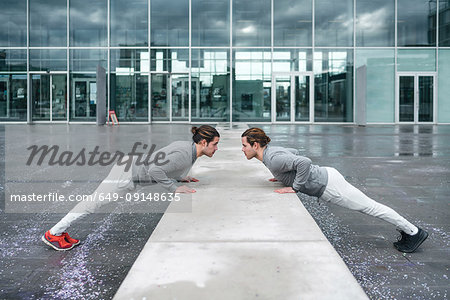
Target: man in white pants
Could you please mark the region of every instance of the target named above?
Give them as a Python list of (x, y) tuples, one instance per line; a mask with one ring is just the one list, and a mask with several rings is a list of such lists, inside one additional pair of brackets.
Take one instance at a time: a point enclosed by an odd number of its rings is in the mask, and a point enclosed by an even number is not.
[[(166, 163), (162, 164), (146, 164), (136, 165), (136, 158), (133, 158), (133, 163), (131, 168), (127, 170), (126, 164), (118, 164), (114, 165), (108, 176), (102, 182), (91, 196), (93, 201), (83, 201), (78, 204), (64, 217), (54, 226), (42, 236), (42, 241), (54, 249), (60, 251), (69, 250), (80, 243), (79, 240), (71, 238), (66, 231), (69, 226), (74, 222), (94, 212), (101, 206), (109, 202), (101, 199), (112, 199), (113, 198), (120, 199), (128, 193), (135, 190), (136, 184), (145, 185), (157, 184), (163, 187), (171, 193), (193, 193), (196, 191), (184, 185), (178, 186), (177, 181), (190, 182), (190, 181), (197, 182), (198, 180), (187, 175), (197, 158), (204, 155), (212, 157), (218, 149), (218, 144), (220, 136), (216, 129), (208, 125), (203, 125), (198, 128), (192, 126), (193, 141), (178, 141), (170, 144), (152, 155), (150, 161), (155, 161), (155, 155), (164, 154)], [(125, 161), (130, 158), (124, 157)]]
[(242, 151), (249, 160), (255, 157), (262, 162), (271, 172), (275, 178), (270, 181), (280, 181), (288, 187), (282, 188), (275, 191), (279, 193), (294, 193), (301, 192), (311, 196), (317, 197), (321, 200), (333, 203), (343, 207), (358, 211), (384, 220), (396, 226), (401, 234), (401, 239), (393, 244), (398, 251), (409, 253), (414, 252), (425, 240), (428, 236), (428, 233), (412, 224), (392, 209), (371, 199), (359, 190), (346, 181), (344, 178), (336, 169), (328, 167), (321, 167), (311, 164), (311, 159), (299, 155), (298, 150), (280, 147), (274, 147), (269, 145), (270, 139), (261, 128), (251, 128), (242, 133)]

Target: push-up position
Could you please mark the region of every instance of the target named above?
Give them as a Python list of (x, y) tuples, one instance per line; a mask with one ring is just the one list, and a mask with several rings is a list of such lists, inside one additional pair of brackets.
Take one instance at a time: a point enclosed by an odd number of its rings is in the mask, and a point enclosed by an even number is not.
[(91, 196), (92, 201), (83, 201), (78, 204), (54, 226), (42, 236), (42, 241), (56, 250), (69, 250), (81, 242), (77, 239), (72, 239), (66, 231), (72, 223), (92, 213), (108, 201), (99, 201), (99, 195), (115, 195), (121, 198), (126, 194), (135, 190), (137, 184), (144, 185), (158, 184), (172, 193), (193, 193), (196, 191), (184, 185), (179, 186), (176, 181), (191, 182), (199, 181), (187, 175), (197, 158), (204, 155), (212, 157), (217, 149), (220, 136), (216, 129), (208, 125), (203, 125), (198, 128), (192, 126), (193, 142), (187, 141), (176, 141), (161, 149), (152, 155), (149, 161), (154, 161), (154, 156), (160, 153), (165, 153), (165, 164), (144, 164), (136, 165), (134, 159), (131, 168), (127, 169), (125, 164), (116, 164)]
[(249, 160), (255, 157), (262, 162), (268, 168), (275, 178), (270, 181), (278, 180), (283, 183), (287, 187), (275, 191), (279, 193), (295, 193), (300, 192), (312, 196), (317, 197), (321, 200), (329, 202), (376, 217), (380, 218), (396, 226), (401, 234), (401, 239), (393, 244), (398, 251), (409, 253), (414, 252), (425, 240), (428, 236), (428, 233), (412, 224), (392, 209), (373, 200), (346, 181), (344, 178), (336, 169), (328, 167), (321, 167), (312, 164), (310, 159), (299, 155), (297, 149), (269, 146), (270, 139), (261, 128), (250, 128), (242, 134), (242, 150)]

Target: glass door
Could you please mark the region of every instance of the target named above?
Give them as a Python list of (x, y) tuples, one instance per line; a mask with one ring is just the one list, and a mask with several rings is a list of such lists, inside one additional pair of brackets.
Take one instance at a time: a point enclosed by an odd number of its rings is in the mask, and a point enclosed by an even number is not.
[(33, 121), (67, 121), (67, 87), (67, 78), (65, 74), (32, 74), (31, 79), (32, 113)]
[(434, 83), (434, 76), (418, 76), (418, 91), (419, 89), (418, 96), (418, 110), (417, 114), (418, 122), (433, 122), (434, 120), (433, 115), (434, 105), (434, 87), (433, 89)]
[(171, 109), (172, 121), (189, 121), (189, 79), (188, 75), (171, 75)]
[(273, 94), (273, 113), (274, 111), (273, 121), (278, 122), (310, 122), (312, 113), (311, 110), (311, 99), (313, 99), (312, 94), (311, 85), (312, 75), (307, 73), (286, 73), (284, 74), (274, 74), (272, 80), (273, 90), (275, 91)]
[(399, 122), (414, 122), (415, 93), (415, 76), (400, 76), (399, 81)]
[(67, 79), (66, 75), (60, 74), (50, 75), (51, 93), (51, 104), (52, 102), (51, 112), (52, 116), (51, 121), (67, 121), (67, 92), (66, 94), (67, 86)]
[(275, 105), (275, 121), (290, 121), (291, 119), (291, 75), (278, 75), (274, 77)]
[(51, 117), (50, 110), (50, 75), (31, 75), (31, 82), (32, 110), (32, 119), (35, 121), (50, 121)]
[(189, 121), (189, 79), (188, 74), (151, 73), (151, 81), (152, 121)]
[(70, 116), (71, 120), (90, 120), (95, 119), (96, 115), (96, 95), (97, 91), (96, 86), (96, 80), (91, 78), (73, 78), (71, 86), (72, 95), (71, 99)]
[(400, 74), (398, 77), (398, 121), (401, 123), (429, 123), (434, 121), (434, 84), (435, 78), (434, 74), (423, 74), (411, 73), (409, 74)]
[(295, 90), (294, 88), (295, 102), (295, 117), (294, 121), (299, 121), (306, 122), (310, 121), (310, 106), (311, 108), (310, 101), (311, 97), (310, 82), (312, 76), (308, 75), (293, 75), (293, 79)]
[(5, 75), (0, 75), (0, 118), (9, 118), (10, 116), (10, 94), (9, 89), (10, 91), (9, 84), (9, 76)]
[(151, 74), (151, 102), (152, 112), (151, 110), (152, 121), (170, 121), (170, 110), (169, 103), (168, 88), (170, 85), (170, 79), (168, 74)]

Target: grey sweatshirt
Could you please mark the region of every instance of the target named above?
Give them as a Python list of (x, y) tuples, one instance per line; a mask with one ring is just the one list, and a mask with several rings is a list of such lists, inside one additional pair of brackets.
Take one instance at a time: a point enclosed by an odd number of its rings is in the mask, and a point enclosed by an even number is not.
[(155, 155), (160, 152), (165, 153), (165, 158), (159, 160), (160, 163), (168, 161), (166, 164), (159, 166), (154, 163), (147, 165), (141, 165), (137, 166), (133, 163), (132, 170), (133, 181), (142, 185), (159, 184), (171, 192), (173, 192), (178, 188), (178, 184), (176, 182), (186, 177), (193, 165), (197, 157), (195, 143), (187, 141), (176, 141), (163, 148), (154, 152), (150, 158), (150, 162), (154, 160)]
[(328, 182), (328, 175), (326, 169), (312, 164), (310, 159), (304, 156), (300, 156), (298, 150), (290, 148), (277, 147), (268, 145), (263, 153), (263, 162), (277, 180), (288, 186), (292, 187), (297, 192), (301, 192), (311, 196), (320, 197), (323, 193)]

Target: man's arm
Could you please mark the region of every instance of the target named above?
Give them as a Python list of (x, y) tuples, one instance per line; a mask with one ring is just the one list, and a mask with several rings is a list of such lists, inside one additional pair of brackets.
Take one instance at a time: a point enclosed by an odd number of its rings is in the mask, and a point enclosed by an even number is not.
[(300, 154), (300, 153), (297, 149), (293, 148), (284, 148), (293, 154), (297, 156), (301, 155)]
[(289, 155), (276, 155), (272, 160), (272, 165), (276, 170), (278, 172), (284, 173), (286, 172), (295, 171), (296, 175), (292, 187), (294, 191), (298, 191), (302, 185), (306, 182), (309, 176), (310, 171), (311, 161), (309, 158), (303, 156)]
[(175, 192), (178, 187), (176, 180), (168, 178), (167, 174), (175, 171), (184, 169), (190, 167), (189, 162), (179, 151), (175, 151), (170, 153), (166, 156), (166, 160), (168, 163), (160, 166), (153, 164), (148, 168), (148, 174), (158, 183), (171, 192)]

